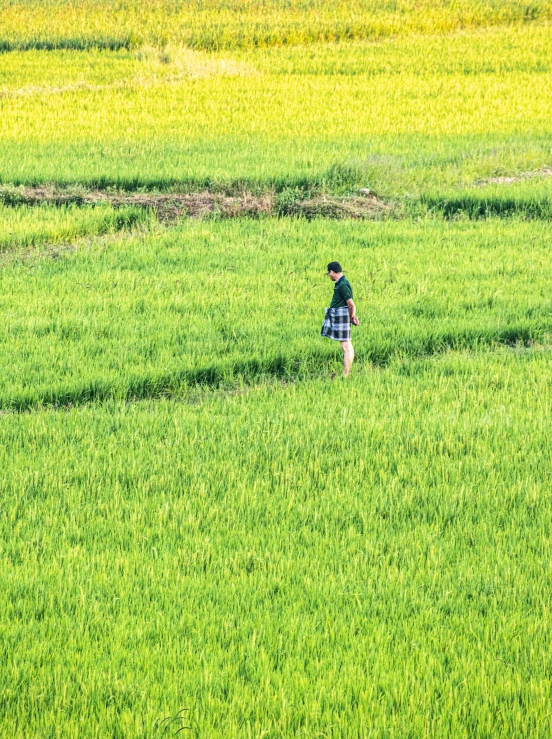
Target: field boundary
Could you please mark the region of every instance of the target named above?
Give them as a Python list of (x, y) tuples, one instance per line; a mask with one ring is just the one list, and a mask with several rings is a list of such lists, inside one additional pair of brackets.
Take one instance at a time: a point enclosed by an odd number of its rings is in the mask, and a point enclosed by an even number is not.
[(411, 207), (414, 212), (418, 206), (420, 214), (426, 213), (440, 216), (446, 220), (454, 220), (462, 217), (472, 220), (484, 220), (490, 218), (500, 218), (504, 219), (516, 217), (531, 220), (537, 220), (548, 221), (552, 219), (552, 197), (537, 197), (525, 196), (517, 197), (507, 194), (478, 195), (463, 191), (455, 195), (446, 196), (432, 195), (422, 195), (418, 201), (412, 201)]
[(259, 195), (246, 190), (240, 195), (231, 195), (205, 189), (198, 192), (133, 193), (103, 189), (86, 190), (78, 187), (60, 188), (50, 185), (31, 187), (0, 187), (0, 201), (9, 206), (38, 206), (43, 204), (57, 206), (75, 205), (80, 206), (92, 206), (108, 204), (114, 207), (133, 207), (151, 209), (160, 221), (170, 223), (182, 218), (201, 218), (218, 217), (223, 219), (245, 217), (276, 216), (302, 216), (308, 219), (319, 217), (334, 219), (352, 218), (357, 219), (372, 219), (388, 216), (396, 209), (396, 205), (385, 201), (370, 193), (364, 195), (342, 196), (309, 193), (299, 190), (285, 191), (281, 193), (271, 190)]
[[(115, 208), (131, 207), (151, 211), (159, 222), (170, 225), (182, 219), (226, 219), (272, 217), (297, 217), (306, 219), (353, 220), (399, 220), (415, 217), (439, 217), (448, 220), (462, 217), (474, 220), (519, 217), (532, 220), (552, 220), (552, 196), (526, 194), (517, 196), (506, 191), (493, 193), (478, 192), (476, 187), (456, 193), (440, 194), (427, 193), (416, 197), (385, 199), (365, 188), (357, 190), (355, 194), (341, 195), (326, 193), (316, 189), (288, 188), (279, 191), (274, 187), (259, 191), (243, 190), (239, 193), (232, 194), (237, 187), (230, 187), (228, 191), (206, 188), (196, 191), (139, 191), (117, 190), (111, 187), (87, 189), (81, 185), (63, 187), (52, 185), (18, 186), (0, 186), (0, 203), (11, 207), (48, 205), (56, 207), (70, 206), (89, 207), (109, 205)], [(527, 173), (516, 178), (507, 178), (509, 184), (537, 177), (537, 174)]]

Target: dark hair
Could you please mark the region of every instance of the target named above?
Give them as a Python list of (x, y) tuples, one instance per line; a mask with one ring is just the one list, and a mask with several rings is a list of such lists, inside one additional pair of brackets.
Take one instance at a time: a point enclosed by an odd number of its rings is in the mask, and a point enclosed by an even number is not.
[(332, 271), (336, 273), (342, 272), (342, 270), (341, 265), (337, 262), (335, 261), (328, 263), (327, 268), (328, 272)]

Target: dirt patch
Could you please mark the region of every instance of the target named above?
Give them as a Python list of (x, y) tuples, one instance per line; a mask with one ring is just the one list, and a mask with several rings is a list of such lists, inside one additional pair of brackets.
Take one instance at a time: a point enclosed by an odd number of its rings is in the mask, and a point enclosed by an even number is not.
[(381, 200), (374, 195), (333, 197), (320, 195), (304, 199), (299, 195), (289, 199), (272, 191), (258, 196), (246, 191), (238, 197), (207, 191), (192, 193), (128, 193), (105, 190), (84, 190), (78, 187), (61, 189), (54, 186), (0, 188), (0, 201), (8, 205), (33, 205), (47, 204), (58, 206), (73, 204), (80, 206), (93, 206), (105, 203), (115, 207), (139, 207), (152, 210), (162, 223), (172, 223), (182, 218), (206, 219), (216, 217), (224, 219), (244, 217), (257, 217), (265, 215), (302, 216), (308, 219), (318, 218), (339, 219), (351, 218), (362, 219), (375, 219), (391, 213), (396, 207)]
[(310, 220), (316, 218), (339, 219), (377, 219), (389, 215), (395, 210), (395, 206), (385, 202), (372, 195), (360, 197), (330, 197), (320, 196), (304, 200), (298, 200), (283, 209), (283, 215), (295, 215), (302, 216)]
[(492, 184), (511, 184), (535, 178), (543, 178), (552, 177), (552, 168), (543, 168), (543, 169), (527, 172), (514, 176), (504, 176), (489, 178), (478, 180), (473, 183), (475, 187), (481, 187)]
[(86, 191), (76, 188), (59, 189), (53, 186), (23, 187), (0, 190), (0, 200), (9, 205), (35, 205), (46, 204), (60, 206), (72, 204), (82, 206), (93, 206), (107, 203), (115, 207), (139, 207), (153, 210), (161, 222), (171, 222), (183, 217), (202, 218), (217, 216), (224, 218), (259, 215), (264, 213), (271, 214), (274, 208), (274, 195), (255, 196), (247, 192), (239, 197), (232, 197), (206, 191), (198, 193), (130, 193), (112, 192), (105, 190), (96, 190)]
[(130, 206), (147, 208), (153, 210), (161, 222), (173, 222), (184, 217), (199, 219), (217, 216), (221, 218), (253, 217), (265, 214), (272, 214), (274, 207), (274, 199), (272, 195), (257, 196), (247, 193), (240, 197), (233, 197), (216, 194), (206, 191), (201, 193), (157, 195), (133, 195), (120, 197), (104, 195), (98, 196), (92, 202), (105, 200), (115, 207)]

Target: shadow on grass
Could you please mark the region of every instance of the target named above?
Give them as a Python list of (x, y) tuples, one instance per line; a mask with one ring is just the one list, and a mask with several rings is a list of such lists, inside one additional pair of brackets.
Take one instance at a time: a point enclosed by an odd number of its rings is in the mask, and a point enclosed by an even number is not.
[(427, 195), (421, 196), (420, 201), (423, 208), (449, 219), (460, 216), (464, 216), (474, 220), (494, 217), (504, 218), (517, 216), (524, 219), (545, 220), (552, 220), (552, 199), (547, 196), (539, 198), (520, 198), (499, 195), (485, 196), (466, 194), (461, 194), (457, 196), (443, 197)]
[[(307, 355), (300, 357), (282, 355), (227, 364), (215, 363), (202, 367), (158, 374), (130, 375), (120, 382), (101, 378), (37, 389), (27, 389), (11, 395), (0, 395), (0, 411), (24, 412), (47, 407), (64, 408), (109, 400), (134, 401), (167, 397), (185, 397), (195, 390), (230, 390), (245, 386), (250, 387), (266, 381), (290, 382), (328, 376), (342, 359), (337, 347), (326, 346), (315, 349)], [(385, 367), (394, 359), (417, 359), (434, 356), (450, 350), (487, 350), (502, 345), (529, 345), (542, 339), (552, 331), (552, 321), (545, 324), (533, 322), (513, 325), (499, 330), (468, 330), (421, 336), (412, 336), (369, 345), (357, 352), (357, 364)]]
[(81, 51), (96, 50), (116, 51), (121, 50), (131, 50), (138, 47), (141, 41), (131, 33), (120, 37), (100, 36), (92, 38), (88, 37), (65, 37), (46, 39), (48, 38), (32, 37), (25, 39), (10, 40), (0, 38), (0, 54), (14, 51), (24, 51), (37, 50), (44, 51), (67, 50)]

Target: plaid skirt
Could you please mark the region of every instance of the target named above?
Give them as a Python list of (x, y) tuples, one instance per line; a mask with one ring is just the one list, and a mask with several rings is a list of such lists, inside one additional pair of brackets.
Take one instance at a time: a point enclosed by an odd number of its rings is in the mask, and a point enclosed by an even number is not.
[(333, 308), (326, 308), (324, 320), (321, 332), (321, 336), (327, 337), (337, 341), (350, 341), (351, 337), (351, 324), (348, 307)]

